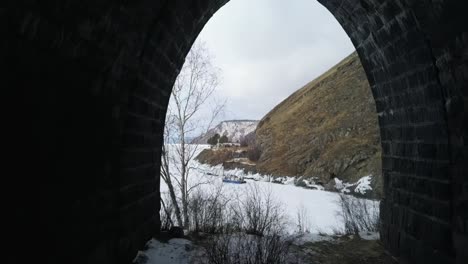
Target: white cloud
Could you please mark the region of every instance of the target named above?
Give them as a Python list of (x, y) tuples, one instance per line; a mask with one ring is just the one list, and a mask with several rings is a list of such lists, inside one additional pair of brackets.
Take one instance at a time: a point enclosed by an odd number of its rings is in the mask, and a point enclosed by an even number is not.
[(288, 1), (280, 0), (232, 0), (213, 16), (198, 38), (205, 42), (214, 57), (214, 63), (223, 70), (223, 81), (218, 91), (219, 96), (228, 98), (227, 118), (252, 119), (260, 119), (277, 104), (283, 100), (292, 93), (327, 70), (353, 51), (354, 47), (346, 34), (334, 17), (322, 6), (316, 0), (292, 0)]

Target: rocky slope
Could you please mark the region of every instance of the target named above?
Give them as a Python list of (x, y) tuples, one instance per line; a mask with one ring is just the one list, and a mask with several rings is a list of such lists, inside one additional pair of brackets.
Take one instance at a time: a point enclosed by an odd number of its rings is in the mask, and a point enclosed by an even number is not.
[(206, 144), (208, 139), (217, 133), (221, 136), (226, 135), (228, 138), (229, 142), (235, 143), (239, 143), (240, 139), (246, 135), (253, 132), (256, 128), (259, 121), (255, 120), (228, 120), (222, 122), (215, 127), (211, 129), (205, 134), (194, 139), (192, 142), (198, 144)]
[(257, 164), (257, 170), (262, 173), (276, 175), (302, 175), (308, 177), (318, 177), (321, 182), (328, 183), (334, 176), (352, 183), (365, 175), (375, 175), (373, 185), (381, 185), (381, 151), (377, 117), (375, 105), (367, 79), (357, 54), (353, 53), (320, 77), (309, 83), (290, 96), (277, 106), (262, 119), (258, 125), (256, 132), (256, 140), (262, 150), (262, 154)]

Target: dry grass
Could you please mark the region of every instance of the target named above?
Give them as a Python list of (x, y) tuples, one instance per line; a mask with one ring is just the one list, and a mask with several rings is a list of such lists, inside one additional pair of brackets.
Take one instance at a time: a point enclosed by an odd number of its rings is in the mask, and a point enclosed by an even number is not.
[[(374, 153), (380, 152), (380, 142), (377, 118), (375, 107), (368, 82), (357, 55), (355, 52), (324, 74), (297, 91), (281, 103), (263, 118), (257, 129), (257, 141), (261, 146), (263, 151), (262, 156), (256, 167), (261, 172), (276, 175), (306, 175), (305, 173), (312, 172), (311, 168), (322, 166), (321, 164), (333, 163), (336, 159), (346, 159), (355, 152), (365, 148), (369, 149), (370, 155), (374, 160)], [(380, 162), (371, 160), (369, 162), (377, 165), (376, 171), (380, 170)]]
[(196, 158), (199, 162), (209, 164), (213, 166), (221, 164), (226, 161), (229, 160), (233, 159), (233, 155), (234, 151), (230, 148), (224, 148), (222, 149), (215, 150), (211, 149), (206, 149), (202, 150), (198, 156)]

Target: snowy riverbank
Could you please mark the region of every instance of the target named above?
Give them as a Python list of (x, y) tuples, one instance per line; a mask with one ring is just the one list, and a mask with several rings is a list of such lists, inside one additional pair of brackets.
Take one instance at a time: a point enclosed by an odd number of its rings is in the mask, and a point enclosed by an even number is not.
[[(299, 211), (307, 220), (307, 229), (312, 233), (325, 233), (330, 234), (337, 230), (342, 230), (344, 227), (344, 222), (340, 214), (339, 193), (324, 191), (322, 187), (309, 182), (305, 182), (309, 188), (302, 188), (294, 185), (294, 177), (283, 176), (281, 180), (282, 184), (272, 183), (273, 177), (257, 174), (246, 174), (241, 170), (223, 170), (222, 166), (211, 166), (192, 160), (188, 166), (191, 170), (189, 180), (189, 186), (193, 186), (203, 182), (198, 188), (203, 192), (208, 192), (222, 188), (223, 195), (230, 197), (238, 197), (247, 192), (254, 186), (257, 187), (265, 193), (271, 193), (273, 197), (283, 205), (288, 222), (288, 233), (294, 233), (297, 228), (297, 219)], [(235, 184), (223, 183), (220, 174), (242, 176), (248, 179), (246, 184)], [(368, 177), (364, 177), (361, 181), (360, 189), (365, 190), (370, 187), (368, 185), (369, 181)], [(164, 182), (165, 181), (161, 181), (161, 194), (167, 193), (168, 189)], [(378, 202), (371, 200), (364, 200), (368, 203), (378, 210)], [(343, 189), (346, 194), (346, 185), (340, 182), (343, 186)], [(209, 146), (202, 145), (198, 151)], [(177, 167), (173, 166), (172, 171), (177, 171)]]
[[(296, 186), (294, 177), (285, 176), (280, 179), (258, 174), (250, 175), (245, 175), (242, 170), (225, 170), (220, 166), (212, 167), (192, 160), (189, 165), (190, 171), (189, 186), (198, 185), (197, 190), (204, 193), (219, 192), (226, 198), (240, 199), (254, 189), (260, 191), (259, 193), (271, 195), (276, 201), (280, 202), (286, 221), (286, 236), (293, 239), (295, 245), (301, 246), (308, 242), (334, 241), (338, 238), (331, 235), (335, 232), (344, 230), (344, 221), (341, 215), (340, 197), (339, 193), (324, 191), (322, 187), (311, 182), (306, 182), (306, 188)], [(135, 259), (135, 263), (191, 263), (192, 258), (197, 258), (201, 253), (201, 249), (191, 241), (184, 239), (172, 239), (165, 243), (152, 239), (147, 243), (145, 251), (139, 252)], [(234, 175), (246, 178), (246, 184), (222, 183), (222, 175)], [(378, 239), (378, 234), (365, 232), (359, 235), (362, 239), (369, 240)], [(364, 191), (368, 188), (369, 178), (362, 178), (359, 189)], [(298, 234), (298, 218), (300, 218), (307, 232)], [(378, 201), (362, 200), (376, 210), (378, 210)], [(161, 196), (167, 195), (168, 189), (165, 183), (161, 180)], [(342, 192), (346, 193), (346, 184), (336, 181), (337, 185), (342, 185)], [(177, 166), (171, 165), (171, 171), (177, 172)], [(200, 151), (208, 146), (204, 146), (199, 149)]]

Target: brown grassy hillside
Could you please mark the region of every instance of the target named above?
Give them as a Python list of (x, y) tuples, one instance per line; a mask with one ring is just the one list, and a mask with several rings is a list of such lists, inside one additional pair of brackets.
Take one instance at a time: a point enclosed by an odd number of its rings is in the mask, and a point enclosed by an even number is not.
[(368, 82), (357, 54), (353, 53), (327, 72), (294, 93), (277, 106), (260, 121), (256, 131), (257, 141), (260, 145), (263, 152), (257, 166), (258, 171), (275, 175), (299, 175), (320, 177), (324, 182), (335, 176), (349, 181), (353, 181), (369, 174), (380, 175), (380, 142), (377, 117), (375, 106)]

